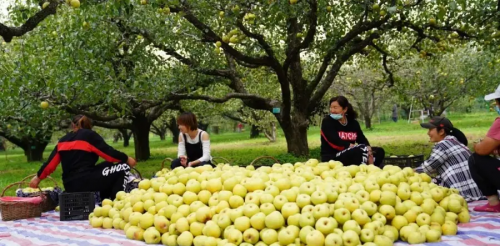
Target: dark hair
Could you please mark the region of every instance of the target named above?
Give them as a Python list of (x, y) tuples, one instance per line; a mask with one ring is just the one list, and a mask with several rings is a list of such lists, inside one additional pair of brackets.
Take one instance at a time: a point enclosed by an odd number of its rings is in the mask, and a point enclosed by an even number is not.
[(497, 104), (500, 104), (500, 98), (496, 98), (495, 100)]
[(464, 133), (462, 132), (458, 129), (454, 127), (451, 128), (451, 129), (439, 127), (438, 127), (435, 129), (439, 132), (442, 128), (444, 130), (446, 135), (450, 135), (455, 137), (458, 141), (466, 146), (468, 145), (468, 141)]
[(177, 124), (179, 125), (183, 125), (187, 126), (190, 130), (194, 130), (198, 129), (198, 125), (196, 117), (193, 113), (189, 112), (185, 112), (180, 114), (177, 119)]
[(77, 115), (73, 117), (72, 122), (78, 129), (92, 129), (92, 120), (86, 116), (84, 115)]
[(337, 102), (343, 109), (347, 108), (346, 114), (346, 118), (351, 119), (357, 119), (358, 117), (358, 113), (355, 111), (354, 111), (353, 107), (349, 102), (347, 98), (343, 96), (338, 96), (331, 98), (329, 103), (330, 107), (333, 102)]

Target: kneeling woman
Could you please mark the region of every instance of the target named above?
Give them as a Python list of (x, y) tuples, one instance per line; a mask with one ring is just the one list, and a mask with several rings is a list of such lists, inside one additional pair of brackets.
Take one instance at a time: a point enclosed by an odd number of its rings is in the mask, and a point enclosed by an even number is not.
[(429, 123), (422, 123), (421, 127), (428, 129), (428, 134), (430, 141), (436, 143), (432, 150), (430, 157), (422, 165), (415, 170), (418, 172), (424, 172), (430, 175), (437, 172), (438, 185), (450, 188), (454, 188), (458, 190), (465, 200), (470, 201), (478, 200), (482, 198), (482, 194), (472, 177), (468, 164), (468, 160), (471, 155), (471, 153), (467, 146), (467, 139), (461, 131), (453, 127), (452, 123), (447, 118), (436, 116), (431, 119)]
[[(50, 156), (47, 162), (42, 165), (37, 174), (30, 182), (31, 187), (36, 188), (40, 182), (54, 171), (57, 167), (59, 163), (62, 163), (62, 176), (64, 187), (66, 192), (99, 192), (101, 199), (107, 198), (113, 200), (117, 192), (125, 189), (130, 168), (136, 165), (136, 161), (132, 158), (108, 145), (100, 135), (92, 130), (92, 123), (90, 119), (82, 115), (78, 115), (73, 118), (72, 123), (73, 130), (60, 139)], [(95, 165), (100, 156), (105, 162)]]
[(331, 160), (340, 161), (345, 165), (374, 164), (379, 167), (383, 160), (385, 153), (382, 148), (375, 147), (371, 147), (366, 137), (365, 137), (357, 120), (357, 115), (352, 106), (344, 96), (338, 96), (330, 99), (330, 115), (323, 119), (321, 127), (321, 161), (326, 162)]
[[(500, 186), (500, 117), (495, 119), (495, 120), (484, 139), (478, 143), (474, 145), (475, 152), (469, 160), (469, 166), (473, 177), (480, 189), (487, 198), (488, 202), (484, 205), (475, 207), (474, 210), (481, 212), (500, 212), (500, 200), (498, 194), (499, 194)], [(496, 92), (486, 96), (484, 100), (490, 100), (495, 99), (496, 104), (495, 109), (500, 116), (500, 85), (496, 91)]]
[(214, 167), (211, 161), (210, 148), (210, 141), (208, 133), (198, 128), (196, 116), (193, 113), (187, 112), (182, 114), (177, 118), (177, 122), (180, 131), (178, 149), (178, 158), (172, 161), (171, 168), (172, 169), (179, 167), (194, 167), (202, 165), (210, 165)]

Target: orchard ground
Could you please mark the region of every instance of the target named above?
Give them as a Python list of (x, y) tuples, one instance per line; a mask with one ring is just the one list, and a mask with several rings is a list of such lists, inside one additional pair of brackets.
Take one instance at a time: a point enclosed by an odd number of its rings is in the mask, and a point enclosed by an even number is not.
[[(247, 131), (241, 133), (226, 133), (218, 135), (211, 134), (212, 157), (225, 157), (233, 164), (249, 164), (257, 157), (267, 155), (277, 158), (281, 163), (303, 161), (307, 160), (307, 157), (297, 158), (287, 153), (285, 137), (279, 132), (277, 142), (271, 143), (265, 137), (250, 139)], [(424, 154), (427, 158), (432, 148), (432, 143), (429, 143), (426, 129), (422, 129), (417, 122), (408, 123), (404, 120), (400, 120), (396, 123), (392, 122), (383, 122), (379, 124), (374, 124), (373, 130), (363, 129), (372, 146), (382, 146), (385, 150), (387, 155), (409, 155)], [(3, 190), (8, 184), (19, 181), (23, 178), (38, 171), (41, 164), (37, 162), (27, 163), (21, 148), (0, 153), (0, 189)], [(489, 128), (497, 115), (493, 112), (487, 113), (461, 114), (452, 114), (448, 115), (453, 124), (467, 135), (469, 142), (469, 147), (473, 146), (473, 142), (485, 136)], [(138, 163), (137, 168), (145, 178), (150, 178), (155, 172), (160, 170), (162, 160), (167, 157), (175, 157), (177, 153), (177, 146), (169, 139), (161, 142), (158, 136), (150, 136), (152, 158), (147, 161)], [(310, 153), (310, 158), (319, 158), (320, 134), (320, 127), (310, 127), (308, 134)], [(134, 153), (133, 140), (128, 147), (123, 147), (121, 142), (110, 145), (130, 155)], [(51, 176), (57, 180), (60, 186), (62, 186), (61, 176), (62, 170), (60, 166)], [(54, 146), (53, 144), (47, 147), (44, 154), (44, 158), (48, 157)], [(54, 186), (48, 181), (42, 181), (41, 187)], [(13, 187), (6, 194), (13, 195), (15, 191)], [(109, 138), (108, 143), (113, 142)], [(262, 159), (262, 163), (267, 161)]]

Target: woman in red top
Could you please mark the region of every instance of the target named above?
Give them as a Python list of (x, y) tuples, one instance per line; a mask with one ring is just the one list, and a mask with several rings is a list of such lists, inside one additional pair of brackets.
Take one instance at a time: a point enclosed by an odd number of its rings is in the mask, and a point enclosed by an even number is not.
[[(483, 194), (488, 198), (488, 203), (482, 206), (475, 207), (474, 210), (481, 212), (500, 212), (500, 203), (498, 194), (498, 190), (500, 190), (500, 161), (498, 158), (500, 147), (500, 117), (497, 117), (484, 139), (474, 145), (474, 149), (475, 153), (469, 158), (469, 164), (471, 173), (474, 180)], [(487, 101), (495, 99), (496, 105), (495, 109), (499, 115), (500, 113), (500, 85), (495, 92), (484, 97)]]
[[(30, 182), (30, 186), (34, 188), (44, 179), (54, 171), (61, 162), (62, 164), (62, 176), (64, 187), (66, 192), (100, 192), (101, 199), (109, 198), (114, 199), (118, 191), (124, 190), (127, 182), (126, 177), (131, 167), (136, 166), (136, 161), (132, 158), (108, 145), (101, 136), (92, 130), (92, 122), (88, 117), (81, 115), (73, 117), (72, 124), (73, 130), (60, 139), (51, 154), (47, 162), (42, 165), (37, 174)], [(100, 156), (105, 162), (95, 165)]]

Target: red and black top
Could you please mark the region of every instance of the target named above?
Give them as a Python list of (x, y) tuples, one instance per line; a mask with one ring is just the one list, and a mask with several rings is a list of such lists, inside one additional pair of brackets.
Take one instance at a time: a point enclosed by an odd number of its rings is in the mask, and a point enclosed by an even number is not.
[(37, 174), (40, 179), (44, 179), (56, 169), (59, 163), (62, 163), (63, 174), (62, 175), (63, 181), (67, 181), (81, 173), (92, 169), (100, 157), (109, 162), (113, 162), (126, 163), (128, 159), (128, 155), (116, 150), (107, 144), (101, 136), (92, 130), (84, 129), (79, 129), (78, 131), (69, 133), (60, 139), (57, 145), (56, 145), (49, 158), (41, 167)]
[(338, 120), (335, 120), (328, 116), (323, 119), (321, 127), (321, 155), (335, 155), (339, 152), (348, 148), (349, 148), (350, 144), (354, 144), (356, 143), (361, 144), (370, 145), (361, 128), (358, 121), (354, 119), (348, 119), (346, 125), (342, 125)]

